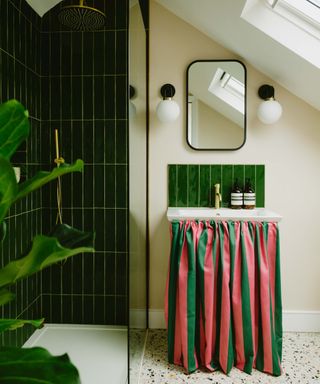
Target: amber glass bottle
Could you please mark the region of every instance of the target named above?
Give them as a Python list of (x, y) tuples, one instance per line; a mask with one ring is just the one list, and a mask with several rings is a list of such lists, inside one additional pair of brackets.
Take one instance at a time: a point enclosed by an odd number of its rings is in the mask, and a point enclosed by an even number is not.
[(233, 188), (231, 192), (231, 203), (230, 207), (234, 209), (241, 209), (243, 204), (243, 194), (242, 190), (239, 185), (238, 180), (236, 177), (233, 187)]
[(248, 179), (246, 179), (245, 187), (243, 197), (243, 207), (246, 209), (251, 209), (255, 208), (256, 201), (255, 197), (255, 193), (251, 183), (251, 181), (248, 177)]

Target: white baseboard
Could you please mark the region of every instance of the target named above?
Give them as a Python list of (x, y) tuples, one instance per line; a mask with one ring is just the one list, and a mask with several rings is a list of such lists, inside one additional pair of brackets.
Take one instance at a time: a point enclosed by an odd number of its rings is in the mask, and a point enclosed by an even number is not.
[[(285, 310), (283, 313), (283, 330), (286, 332), (320, 332), (320, 311), (294, 311)], [(164, 310), (149, 310), (149, 329), (161, 329), (166, 328), (164, 314)]]
[(283, 313), (283, 327), (284, 331), (289, 332), (320, 332), (320, 311), (302, 311), (284, 310)]

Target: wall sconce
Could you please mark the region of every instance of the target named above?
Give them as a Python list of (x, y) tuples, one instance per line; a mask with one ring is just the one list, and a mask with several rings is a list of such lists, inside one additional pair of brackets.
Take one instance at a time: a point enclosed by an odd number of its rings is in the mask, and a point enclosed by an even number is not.
[(166, 84), (162, 86), (160, 91), (163, 98), (163, 99), (158, 105), (156, 111), (158, 117), (161, 122), (165, 123), (169, 123), (175, 121), (179, 116), (180, 112), (180, 108), (178, 104), (173, 100), (172, 99), (175, 93), (175, 89), (173, 85), (169, 84)]
[(137, 112), (135, 104), (130, 100), (136, 95), (136, 91), (134, 87), (130, 85), (129, 88), (129, 118), (135, 118)]
[(272, 124), (278, 121), (282, 114), (282, 107), (280, 103), (274, 99), (274, 87), (265, 84), (260, 87), (258, 91), (259, 97), (264, 100), (259, 106), (257, 111), (257, 115), (260, 121), (265, 124)]

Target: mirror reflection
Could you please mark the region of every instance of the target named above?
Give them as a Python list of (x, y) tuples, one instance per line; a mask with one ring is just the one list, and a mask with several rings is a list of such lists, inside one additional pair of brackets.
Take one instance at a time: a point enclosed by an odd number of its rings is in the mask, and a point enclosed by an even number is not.
[(240, 61), (234, 60), (201, 60), (190, 63), (187, 72), (187, 140), (189, 145), (195, 149), (214, 150), (233, 150), (238, 149), (244, 144), (246, 136), (246, 68)]

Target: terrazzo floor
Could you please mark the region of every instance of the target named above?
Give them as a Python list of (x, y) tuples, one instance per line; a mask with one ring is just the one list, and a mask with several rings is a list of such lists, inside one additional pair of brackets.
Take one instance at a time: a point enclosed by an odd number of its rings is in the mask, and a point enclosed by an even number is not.
[(217, 384), (221, 383), (236, 384), (245, 383), (252, 384), (261, 383), (266, 384), (271, 383), (285, 383), (320, 384), (320, 333), (285, 333), (283, 339), (283, 375), (279, 377), (273, 377), (255, 370), (251, 376), (235, 368), (233, 368), (229, 376), (217, 371), (212, 373), (202, 370), (198, 370), (192, 374), (186, 375), (182, 368), (167, 363), (167, 343), (165, 330), (149, 330), (139, 376), (134, 378), (138, 384), (174, 384), (178, 383), (201, 384)]

